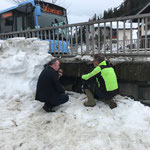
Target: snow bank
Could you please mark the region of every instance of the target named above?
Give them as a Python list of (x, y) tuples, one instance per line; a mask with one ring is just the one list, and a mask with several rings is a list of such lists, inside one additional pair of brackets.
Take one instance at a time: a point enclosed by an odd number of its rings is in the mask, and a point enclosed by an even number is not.
[[(34, 95), (37, 79), (42, 69), (44, 64), (53, 57), (47, 53), (48, 49), (48, 43), (33, 39), (16, 38), (14, 39), (10, 39), (6, 41), (0, 41), (0, 77), (1, 81), (0, 86), (0, 150), (150, 150), (150, 108), (143, 105), (141, 103), (127, 97), (116, 96), (114, 100), (118, 103), (118, 107), (112, 110), (108, 106), (101, 102), (97, 102), (96, 106), (92, 108), (87, 108), (83, 106), (83, 102), (88, 98), (83, 94), (69, 92), (70, 101), (56, 108), (56, 113), (46, 113), (42, 108), (43, 104), (34, 100)], [(86, 56), (80, 59), (92, 60)]]
[(41, 109), (42, 105), (39, 101), (34, 101), (32, 97), (27, 96), (22, 97), (18, 100), (0, 100), (0, 115), (1, 113), (0, 122), (0, 149), (5, 150), (69, 150), (136, 150), (150, 150), (150, 141), (149, 137), (150, 133), (150, 111), (149, 107), (144, 106), (138, 102), (126, 97), (116, 96), (115, 99), (118, 105), (118, 107), (112, 110), (108, 106), (101, 102), (97, 102), (96, 106), (92, 108), (87, 108), (83, 106), (83, 102), (87, 99), (85, 95), (76, 93), (70, 93), (70, 101), (62, 106), (56, 108), (58, 112), (54, 113), (46, 113)]
[(32, 39), (18, 38), (15, 38), (4, 41), (0, 41), (0, 80), (1, 78), (0, 90), (1, 92), (0, 97), (13, 99), (14, 98), (18, 98), (21, 96), (34, 93), (38, 76), (42, 69), (44, 64), (49, 61), (52, 57), (52, 56), (47, 53), (48, 51), (48, 43), (46, 42), (41, 41), (34, 38)]

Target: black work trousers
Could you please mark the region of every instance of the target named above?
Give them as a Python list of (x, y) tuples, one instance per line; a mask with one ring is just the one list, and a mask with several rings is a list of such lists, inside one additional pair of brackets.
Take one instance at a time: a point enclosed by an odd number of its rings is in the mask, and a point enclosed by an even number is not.
[(45, 102), (45, 106), (48, 107), (52, 108), (60, 105), (66, 103), (69, 99), (69, 98), (68, 94), (64, 93), (59, 94), (57, 96), (59, 101), (56, 102), (58, 103), (52, 104), (49, 102)]
[(93, 79), (84, 81), (83, 85), (83, 89), (89, 89), (93, 94), (95, 99), (112, 99), (117, 93), (117, 89), (116, 91), (108, 92), (107, 91), (103, 89), (98, 87), (96, 80), (91, 80)]

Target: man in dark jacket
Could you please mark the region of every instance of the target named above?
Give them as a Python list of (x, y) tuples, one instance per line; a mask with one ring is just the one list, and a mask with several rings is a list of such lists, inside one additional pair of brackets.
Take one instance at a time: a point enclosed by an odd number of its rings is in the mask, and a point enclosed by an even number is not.
[(61, 75), (58, 71), (59, 69), (60, 63), (58, 59), (54, 59), (50, 61), (45, 68), (41, 73), (38, 80), (36, 92), (36, 96), (35, 99), (45, 103), (43, 107), (43, 109), (47, 112), (53, 112), (55, 111), (51, 109), (56, 106), (57, 106), (66, 102), (70, 99), (69, 98), (67, 94), (65, 94), (65, 91), (61, 84), (60, 85), (59, 79)]

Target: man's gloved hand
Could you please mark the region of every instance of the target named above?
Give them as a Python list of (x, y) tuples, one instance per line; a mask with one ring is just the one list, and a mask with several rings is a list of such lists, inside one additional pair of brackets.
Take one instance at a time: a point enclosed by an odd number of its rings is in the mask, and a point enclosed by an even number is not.
[(63, 74), (63, 70), (61, 69), (59, 69), (58, 72), (58, 79), (60, 79)]
[(82, 77), (81, 77), (83, 80), (87, 80), (87, 75), (82, 75)]

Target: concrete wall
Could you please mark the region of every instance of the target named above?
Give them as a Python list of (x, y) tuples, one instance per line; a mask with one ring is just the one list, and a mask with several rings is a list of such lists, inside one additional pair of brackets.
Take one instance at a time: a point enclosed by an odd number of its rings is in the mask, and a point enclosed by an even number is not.
[[(122, 62), (124, 63), (119, 63), (115, 65), (114, 66), (115, 72), (116, 72), (119, 84), (119, 91), (121, 95), (131, 96), (132, 97), (136, 99), (150, 99), (150, 62)], [(81, 80), (81, 75), (89, 72), (93, 69), (93, 65), (89, 62), (75, 61), (73, 62), (68, 62), (66, 63), (64, 62), (63, 61), (61, 66), (64, 71), (64, 76), (62, 79), (63, 84), (67, 87), (67, 86), (72, 90), (80, 92)]]

